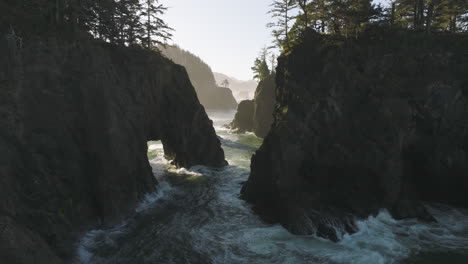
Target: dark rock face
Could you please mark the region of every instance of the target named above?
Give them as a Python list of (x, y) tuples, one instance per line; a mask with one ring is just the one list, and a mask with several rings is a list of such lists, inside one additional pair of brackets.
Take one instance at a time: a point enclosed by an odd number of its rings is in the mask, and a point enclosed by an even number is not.
[(224, 154), (211, 123), (200, 103), (184, 69), (155, 53), (135, 48), (120, 48), (87, 39), (72, 42), (58, 40), (54, 38), (30, 40), (20, 47), (13, 36), (0, 38), (0, 134), (0, 258), (2, 263), (58, 263), (70, 257), (74, 240), (78, 234), (93, 226), (113, 224), (132, 212), (135, 205), (147, 193), (155, 191), (157, 182), (153, 176), (147, 157), (147, 140), (162, 140), (167, 154), (177, 165), (186, 166), (201, 164), (217, 167), (225, 165)]
[(245, 100), (241, 102), (240, 101), (234, 120), (230, 123), (230, 128), (235, 130), (239, 133), (244, 133), (248, 131), (252, 131), (253, 129), (253, 121), (254, 105), (254, 101), (252, 100)]
[(233, 129), (237, 129), (239, 133), (254, 132), (257, 137), (264, 138), (267, 134), (273, 121), (273, 112), (276, 104), (275, 97), (275, 75), (270, 75), (267, 79), (260, 81), (257, 87), (254, 100), (248, 100), (241, 102), (238, 108), (238, 112), (230, 126)]
[(252, 158), (251, 175), (242, 190), (242, 197), (254, 205), (254, 209), (267, 220), (280, 223), (296, 234), (314, 234), (335, 240), (341, 236), (335, 231), (351, 232), (355, 230), (354, 219), (366, 217), (385, 207), (397, 218), (416, 218), (429, 221), (433, 220), (422, 205), (422, 201), (438, 202), (461, 206), (468, 206), (468, 45), (467, 36), (432, 36), (413, 34), (370, 35), (358, 41), (340, 41), (311, 33), (288, 55), (280, 58), (277, 70), (277, 97), (279, 105), (275, 112), (275, 121), (263, 145)]
[(266, 79), (261, 81), (256, 89), (254, 101), (255, 103), (255, 107), (253, 115), (253, 131), (257, 136), (261, 138), (265, 138), (268, 133), (273, 122), (273, 114), (276, 103), (275, 92), (275, 75), (273, 74)]

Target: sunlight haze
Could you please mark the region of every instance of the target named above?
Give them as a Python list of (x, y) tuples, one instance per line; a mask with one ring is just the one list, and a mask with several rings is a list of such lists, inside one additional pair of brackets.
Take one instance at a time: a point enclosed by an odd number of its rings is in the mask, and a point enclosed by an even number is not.
[[(245, 80), (252, 79), (253, 75), (251, 69), (254, 60), (263, 46), (270, 44), (272, 40), (270, 30), (266, 26), (271, 20), (268, 10), (272, 0), (239, 0), (235, 1), (219, 0), (161, 0), (169, 9), (163, 19), (175, 30), (172, 43), (177, 44), (183, 48), (199, 56), (212, 67), (214, 72), (220, 72), (239, 79)], [(380, 0), (381, 4), (386, 0)]]

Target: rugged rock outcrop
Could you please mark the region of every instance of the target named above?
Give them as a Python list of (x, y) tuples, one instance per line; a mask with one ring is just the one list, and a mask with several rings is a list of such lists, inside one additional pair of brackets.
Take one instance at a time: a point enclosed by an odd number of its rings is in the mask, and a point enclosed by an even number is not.
[(235, 109), (239, 106), (236, 100), (233, 95), (232, 91), (228, 88), (220, 87), (216, 86), (216, 89), (210, 90), (212, 91), (207, 91), (207, 95), (205, 96), (204, 97), (205, 102), (203, 105), (208, 109)]
[(253, 100), (245, 100), (241, 102), (240, 102), (234, 119), (229, 126), (230, 128), (234, 130), (238, 133), (244, 133), (248, 131), (252, 131), (253, 129), (253, 114), (255, 106)]
[(168, 46), (164, 47), (160, 47), (164, 55), (171, 59), (176, 63), (185, 67), (192, 83), (196, 90), (199, 99), (202, 105), (207, 109), (236, 109), (237, 105), (237, 102), (234, 97), (232, 91), (228, 88), (219, 87), (216, 83), (215, 78), (210, 66), (203, 61), (202, 59), (188, 51), (184, 50), (177, 46)]
[(229, 84), (229, 89), (232, 90), (234, 96), (238, 102), (240, 102), (244, 100), (250, 100), (254, 98), (255, 91), (257, 86), (258, 86), (258, 82), (255, 80), (239, 80), (233, 77), (220, 73), (214, 72), (214, 76), (217, 83), (221, 84), (224, 80), (228, 80)]
[(268, 133), (273, 122), (273, 114), (276, 103), (275, 92), (275, 74), (271, 74), (270, 76), (260, 82), (256, 90), (254, 99), (255, 105), (253, 116), (253, 131), (255, 135), (261, 138), (265, 138)]
[(296, 234), (315, 234), (334, 240), (340, 239), (340, 232), (354, 232), (354, 219), (370, 216), (382, 208), (388, 209), (396, 219), (414, 218), (433, 221), (421, 202), (437, 202), (468, 207), (468, 37), (460, 35), (428, 35), (413, 33), (401, 33), (367, 34), (360, 39), (347, 41), (310, 32), (289, 54), (280, 58), (277, 70), (277, 99), (279, 105), (275, 112), (275, 121), (262, 146), (253, 157), (250, 177), (242, 190), (242, 197), (254, 205), (254, 209), (267, 220), (280, 223)]
[(249, 100), (245, 101), (244, 105), (239, 105), (238, 112), (229, 126), (233, 129), (237, 129), (239, 133), (250, 132), (254, 132), (257, 137), (264, 138), (267, 134), (273, 121), (273, 114), (276, 103), (275, 96), (275, 75), (273, 74), (267, 78), (259, 82), (255, 94), (254, 100)]
[(1, 35), (0, 44), (0, 263), (59, 263), (72, 255), (72, 244), (78, 234), (91, 227), (113, 224), (132, 212), (134, 207), (146, 193), (155, 191), (157, 182), (153, 176), (147, 157), (147, 140), (162, 140), (166, 153), (177, 165), (186, 166), (201, 164), (217, 167), (225, 165), (224, 154), (211, 123), (199, 101), (184, 68), (171, 62), (159, 54), (137, 48), (116, 47), (84, 37), (71, 41), (60, 40), (54, 37), (31, 39), (20, 43), (14, 35)]

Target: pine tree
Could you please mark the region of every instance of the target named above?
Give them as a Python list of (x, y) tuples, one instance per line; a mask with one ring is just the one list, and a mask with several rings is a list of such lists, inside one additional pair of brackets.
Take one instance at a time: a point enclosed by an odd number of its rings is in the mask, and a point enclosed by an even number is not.
[(254, 79), (263, 80), (267, 78), (271, 73), (267, 62), (268, 53), (268, 49), (267, 48), (263, 48), (258, 57), (255, 59), (254, 66), (251, 68), (254, 74)]
[(168, 9), (156, 0), (42, 0), (11, 0), (7, 1), (0, 1), (0, 9), (5, 10), (12, 10), (11, 14), (0, 12), (0, 27), (5, 28), (12, 26), (20, 31), (41, 33), (53, 31), (59, 31), (73, 34), (82, 31), (90, 32), (96, 38), (118, 45), (129, 45), (138, 44), (148, 47), (154, 47), (154, 43), (162, 43), (170, 39), (172, 29), (161, 19), (161, 15)]
[(273, 53), (271, 53), (270, 58), (270, 64), (271, 70), (271, 74), (274, 74), (276, 72), (277, 62), (277, 56)]
[(292, 14), (292, 10), (296, 8), (297, 4), (296, 0), (275, 0), (271, 5), (272, 9), (268, 13), (272, 15), (272, 18), (276, 20), (275, 22), (267, 24), (267, 27), (273, 28), (272, 34), (275, 39), (275, 43), (277, 47), (282, 48), (288, 48), (290, 45), (289, 37), (290, 23), (296, 18)]
[(329, 16), (329, 0), (314, 0), (310, 5), (310, 9), (311, 11), (310, 16), (311, 22), (314, 28), (318, 30), (319, 32), (326, 33), (327, 31), (330, 14)]
[(313, 28), (322, 33), (329, 33), (341, 35), (348, 37), (353, 36), (357, 36), (362, 29), (381, 13), (380, 9), (372, 4), (372, 0), (312, 0), (314, 1), (297, 0), (300, 11), (295, 25), (294, 30), (300, 29), (301, 31), (305, 28), (309, 27)]
[(443, 31), (456, 32), (463, 29), (463, 20), (466, 19), (466, 15), (468, 12), (468, 1), (464, 0), (397, 0), (394, 1), (396, 12), (396, 23), (403, 28), (418, 30), (420, 31), (425, 30), (426, 32)]
[(141, 39), (143, 43), (146, 48), (150, 49), (157, 46), (157, 44), (161, 44), (165, 45), (166, 41), (171, 39), (173, 29), (166, 24), (160, 17), (162, 15), (167, 11), (167, 7), (161, 4), (160, 5), (158, 0), (145, 0), (145, 10), (141, 15), (145, 17), (144, 28), (147, 35)]
[(311, 20), (310, 14), (311, 12), (311, 2), (313, 2), (313, 0), (296, 0), (297, 2), (297, 6), (300, 8), (301, 12), (300, 16), (301, 18), (302, 24), (305, 29), (309, 27), (309, 24)]
[(230, 83), (229, 83), (228, 79), (225, 79), (221, 84), (221, 86), (225, 88), (229, 88)]

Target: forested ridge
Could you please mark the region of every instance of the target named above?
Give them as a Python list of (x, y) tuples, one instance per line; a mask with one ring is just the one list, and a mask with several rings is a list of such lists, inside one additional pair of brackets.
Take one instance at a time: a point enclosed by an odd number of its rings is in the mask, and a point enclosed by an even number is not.
[(94, 37), (110, 43), (127, 46), (137, 44), (149, 48), (153, 48), (158, 44), (165, 43), (172, 35), (172, 29), (160, 17), (168, 9), (157, 0), (101, 0), (97, 1), (91, 0), (1, 0), (0, 5), (0, 29), (9, 30), (22, 37), (37, 34), (43, 35), (59, 33), (63, 35), (75, 34), (83, 31), (91, 33)]
[(289, 48), (300, 36), (306, 29), (313, 29), (320, 33), (343, 36), (349, 38), (357, 38), (360, 33), (371, 27), (380, 26), (382, 30), (397, 30), (424, 31), (428, 33), (447, 32), (453, 33), (466, 32), (468, 28), (468, 1), (464, 0), (392, 0), (385, 6), (375, 3), (371, 0), (274, 0), (270, 12), (274, 20), (266, 26), (272, 28), (272, 34), (275, 38), (275, 44), (279, 47)]
[(186, 68), (192, 82), (196, 89), (199, 90), (209, 89), (217, 85), (211, 68), (207, 63), (206, 63), (198, 56), (175, 45), (176, 46), (161, 46), (159, 47), (164, 55), (172, 60), (177, 64), (183, 65)]
[(208, 109), (234, 109), (237, 107), (237, 103), (230, 89), (226, 87), (221, 87), (217, 84), (211, 67), (198, 56), (188, 51), (183, 49), (176, 45), (171, 46), (167, 45), (161, 45), (157, 47), (162, 53), (165, 56), (177, 64), (184, 66), (195, 89), (202, 105)]
[(255, 79), (264, 80), (273, 72), (276, 66), (276, 57), (273, 50), (278, 50), (286, 55), (295, 46), (303, 41), (305, 32), (312, 31), (331, 36), (337, 40), (344, 40), (357, 39), (364, 34), (366, 38), (369, 32), (377, 34), (387, 32), (407, 32), (433, 34), (459, 34), (468, 32), (468, 0), (391, 0), (385, 5), (377, 4), (372, 0), (273, 0), (270, 7), (271, 22), (266, 25), (270, 29), (274, 39), (272, 44), (266, 46), (255, 60), (252, 68)]

